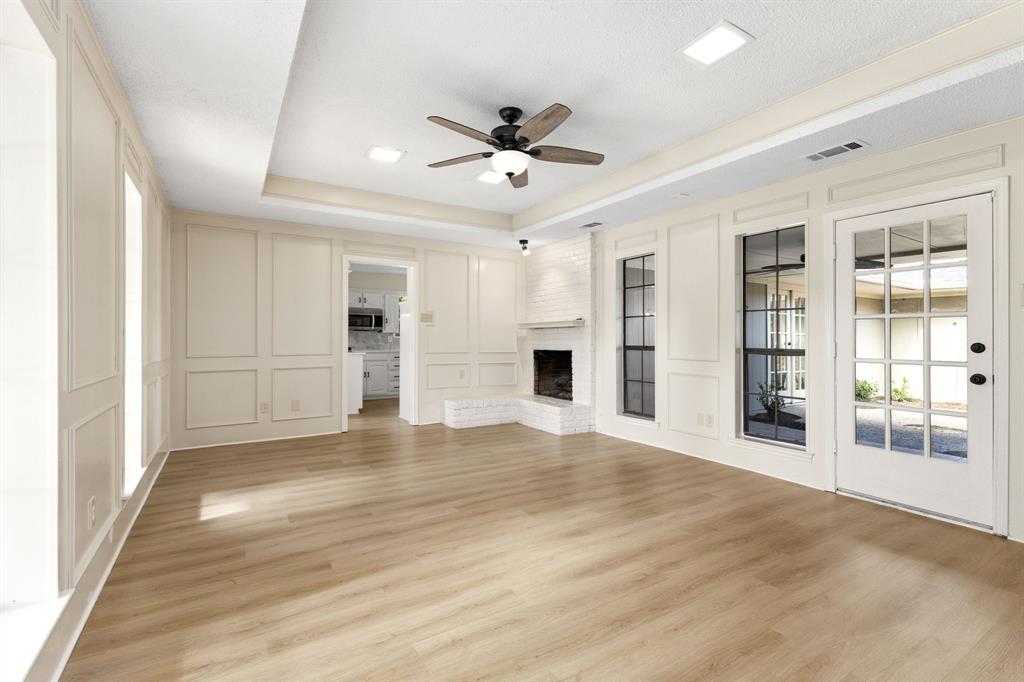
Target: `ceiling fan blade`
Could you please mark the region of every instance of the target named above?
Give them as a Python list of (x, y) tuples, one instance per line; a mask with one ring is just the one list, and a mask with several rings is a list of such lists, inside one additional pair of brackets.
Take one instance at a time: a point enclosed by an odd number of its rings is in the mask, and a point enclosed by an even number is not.
[(428, 116), (427, 119), (441, 126), (474, 139), (498, 147), (499, 143), (487, 134), (469, 127), (438, 116)]
[(516, 132), (516, 139), (521, 142), (525, 141), (532, 144), (539, 141), (550, 133), (568, 118), (572, 111), (567, 107), (559, 103), (555, 103), (531, 118)]
[(517, 188), (521, 188), (527, 186), (528, 182), (528, 170), (523, 170), (523, 172), (517, 175), (511, 176), (509, 179), (513, 187)]
[(538, 159), (544, 161), (563, 163), (590, 165), (600, 165), (604, 159), (604, 155), (598, 153), (576, 149), (556, 146), (540, 146), (531, 148), (528, 153)]
[(428, 167), (433, 168), (439, 168), (463, 163), (471, 161), (489, 158), (494, 155), (492, 152), (484, 152), (480, 153), (462, 156), (434, 163), (428, 164)]

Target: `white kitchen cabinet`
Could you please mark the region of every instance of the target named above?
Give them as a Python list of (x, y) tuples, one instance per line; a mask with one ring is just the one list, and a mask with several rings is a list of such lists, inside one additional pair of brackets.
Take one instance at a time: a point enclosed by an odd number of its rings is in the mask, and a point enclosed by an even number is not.
[(386, 395), (389, 391), (389, 375), (388, 364), (386, 360), (371, 359), (367, 359), (365, 363), (365, 377), (364, 395)]
[(394, 294), (390, 293), (384, 295), (384, 317), (382, 329), (382, 333), (399, 333), (399, 319), (400, 315), (399, 308), (399, 299), (402, 294)]
[(365, 380), (364, 357), (363, 353), (349, 353), (347, 369), (348, 371), (347, 386), (348, 394), (348, 414), (356, 414), (363, 408), (363, 393)]
[(362, 292), (363, 300), (363, 308), (383, 309), (385, 302), (385, 294), (381, 292), (369, 292), (366, 291)]
[(363, 292), (359, 291), (350, 290), (349, 295), (349, 308), (359, 308), (363, 307), (362, 296), (363, 298)]

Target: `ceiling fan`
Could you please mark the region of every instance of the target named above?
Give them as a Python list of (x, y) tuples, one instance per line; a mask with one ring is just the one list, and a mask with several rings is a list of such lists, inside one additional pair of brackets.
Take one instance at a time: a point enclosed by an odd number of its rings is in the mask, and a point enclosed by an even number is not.
[(467, 155), (429, 164), (430, 168), (439, 168), (482, 159), (490, 159), (493, 170), (508, 177), (513, 187), (520, 188), (528, 184), (527, 166), (531, 157), (543, 161), (588, 165), (600, 165), (604, 159), (604, 154), (557, 146), (531, 146), (543, 139), (569, 117), (571, 110), (564, 105), (556, 103), (531, 118), (521, 126), (516, 124), (523, 114), (521, 108), (508, 106), (500, 109), (498, 114), (505, 124), (496, 127), (488, 134), (438, 116), (429, 116), (428, 120), (451, 130), (492, 146), (496, 150)]

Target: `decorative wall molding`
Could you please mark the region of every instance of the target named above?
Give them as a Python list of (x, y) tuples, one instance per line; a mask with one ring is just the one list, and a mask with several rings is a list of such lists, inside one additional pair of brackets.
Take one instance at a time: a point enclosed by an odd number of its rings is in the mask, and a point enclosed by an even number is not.
[[(225, 357), (257, 357), (259, 353), (259, 281), (260, 277), (259, 254), (259, 231), (198, 224), (187, 224), (185, 231), (185, 300), (185, 342), (186, 348), (185, 357), (189, 359)], [(192, 268), (190, 243), (199, 231), (220, 232), (251, 239), (253, 254), (252, 303), (253, 317), (251, 335), (251, 351), (247, 349), (229, 353), (204, 353), (193, 350), (194, 345), (192, 335), (195, 325), (192, 319), (193, 304), (192, 279)]]
[[(672, 431), (709, 438), (717, 440), (719, 435), (718, 412), (719, 396), (719, 376), (671, 371), (666, 373), (668, 386), (666, 391), (667, 401), (667, 428)], [(711, 415), (715, 426), (698, 425), (696, 418), (698, 412)], [(673, 395), (680, 382), (688, 382), (691, 386), (681, 389), (681, 398), (673, 399)]]
[[(333, 283), (334, 269), (334, 259), (332, 241), (325, 238), (274, 232), (271, 239), (271, 354), (276, 357), (328, 357), (333, 355), (333, 336), (335, 315), (337, 314)], [(296, 328), (295, 319), (279, 328), (278, 293), (279, 278), (278, 245), (287, 241), (314, 244), (323, 248), (326, 267), (326, 281), (319, 283), (321, 288), (319, 293), (327, 292), (326, 307), (313, 315), (314, 320), (327, 320), (325, 335), (318, 339), (312, 338), (311, 334), (300, 334), (300, 340), (308, 344), (305, 348), (290, 348), (281, 335)], [(306, 291), (303, 297), (308, 304), (312, 292)], [(303, 275), (309, 275), (310, 270), (304, 268)], [(286, 297), (294, 303), (294, 295)], [(312, 264), (312, 258), (306, 261), (307, 266)], [(289, 305), (288, 310), (293, 309), (297, 306)]]
[(667, 314), (665, 322), (667, 337), (667, 359), (712, 362), (719, 361), (719, 305), (720, 299), (719, 272), (720, 260), (719, 215), (716, 214), (667, 228), (668, 254), (657, 263), (667, 273), (660, 281), (669, 283), (660, 294)]
[[(68, 427), (67, 434), (67, 448), (70, 474), (67, 489), (66, 509), (74, 511), (72, 515), (69, 540), (71, 552), (73, 581), (77, 581), (106, 533), (106, 529), (113, 521), (119, 512), (120, 464), (123, 460), (123, 439), (119, 437), (123, 431), (119, 414), (121, 405), (119, 401), (111, 402), (87, 414)], [(109, 514), (104, 518), (97, 518), (93, 526), (91, 537), (83, 547), (77, 543), (77, 513), (81, 511), (76, 495), (78, 463), (81, 456), (78, 434), (109, 415), (109, 438), (114, 444), (113, 460), (111, 464), (110, 498), (105, 501), (109, 508)]]
[[(477, 279), (477, 329), (478, 353), (516, 353), (516, 348), (517, 329), (514, 311), (518, 309), (518, 282), (517, 265), (514, 260), (494, 258), (483, 256), (478, 258)], [(485, 270), (505, 267), (506, 279), (510, 274), (510, 281), (486, 281)], [(489, 331), (503, 323), (505, 327), (497, 335)], [(495, 342), (492, 346), (489, 342)]]
[(953, 177), (1003, 167), (1004, 163), (1004, 145), (1000, 144), (989, 147), (908, 166), (862, 178), (828, 186), (827, 199), (830, 204), (848, 201), (895, 190), (903, 189)]
[[(428, 250), (424, 253), (423, 266), (423, 288), (421, 308), (433, 312), (435, 323), (424, 331), (424, 353), (470, 353), (470, 294), (471, 279), (470, 256), (464, 253), (446, 251)], [(464, 273), (459, 273), (456, 268), (464, 268)], [(456, 299), (460, 293), (463, 299)], [(463, 326), (458, 330), (457, 323)]]
[(482, 387), (517, 386), (519, 381), (518, 362), (514, 361), (490, 361), (486, 362), (478, 362), (478, 385)]
[[(226, 369), (224, 370), (195, 370), (186, 372), (185, 401), (186, 429), (193, 429), (258, 423), (258, 369)], [(199, 381), (198, 377), (210, 377), (214, 375), (251, 375), (251, 387), (249, 391), (250, 396), (238, 396), (238, 386), (228, 391), (217, 391), (209, 386), (203, 387), (199, 393), (223, 408), (225, 399), (233, 395), (237, 398), (252, 398), (244, 402), (252, 407), (248, 414), (239, 414), (236, 418), (222, 419), (210, 419), (202, 420), (200, 415), (195, 415), (193, 410), (194, 384)]]
[(749, 222), (805, 210), (809, 207), (809, 192), (802, 192), (797, 194), (779, 198), (775, 198), (762, 202), (734, 209), (732, 216), (734, 224)]
[[(272, 368), (271, 373), (271, 399), (272, 411), (271, 420), (276, 422), (331, 417), (334, 412), (334, 367), (329, 365), (320, 366)], [(325, 394), (323, 398), (324, 409), (305, 412), (291, 413), (289, 406), (279, 405), (276, 399), (279, 377), (292, 373), (313, 373), (326, 374)], [(312, 377), (303, 382), (307, 386), (312, 385)]]
[(408, 247), (393, 245), (349, 240), (345, 240), (342, 247), (345, 254), (354, 254), (378, 256), (396, 258), (406, 260), (416, 260), (416, 249), (412, 247)]
[(621, 238), (615, 240), (614, 245), (615, 250), (620, 250), (631, 249), (650, 244), (655, 244), (657, 241), (657, 231), (649, 231), (639, 234)]
[(426, 364), (426, 389), (465, 388), (471, 386), (470, 375), (470, 363), (454, 362), (436, 362)]

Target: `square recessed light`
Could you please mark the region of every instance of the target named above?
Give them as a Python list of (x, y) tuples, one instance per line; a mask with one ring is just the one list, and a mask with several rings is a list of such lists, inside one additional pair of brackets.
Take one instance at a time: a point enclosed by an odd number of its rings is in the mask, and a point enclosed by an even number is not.
[(740, 48), (754, 39), (751, 35), (727, 21), (723, 20), (680, 50), (685, 56), (703, 65), (708, 66)]
[(378, 146), (375, 145), (370, 148), (367, 153), (368, 158), (378, 161), (390, 163), (394, 163), (398, 161), (404, 156), (405, 152), (401, 150)]
[(499, 184), (507, 179), (505, 175), (492, 170), (487, 170), (476, 177), (479, 181), (491, 184)]

